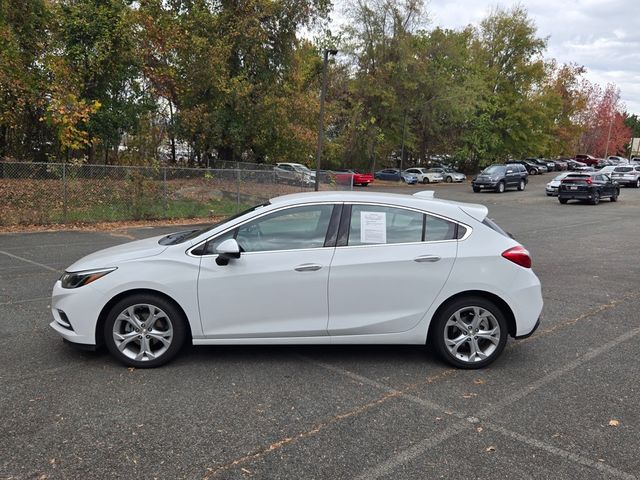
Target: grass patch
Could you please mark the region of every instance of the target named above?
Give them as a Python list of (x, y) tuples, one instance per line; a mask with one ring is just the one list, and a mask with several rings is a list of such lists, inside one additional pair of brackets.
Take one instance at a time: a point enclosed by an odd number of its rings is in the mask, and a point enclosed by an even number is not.
[[(200, 202), (193, 200), (174, 200), (167, 202), (166, 207), (163, 202), (141, 202), (134, 204), (123, 201), (114, 201), (107, 204), (102, 203), (74, 208), (70, 205), (65, 219), (67, 223), (80, 222), (89, 222), (139, 220), (191, 218), (196, 217), (221, 216), (229, 216), (249, 207), (248, 205), (237, 205), (235, 201), (221, 200), (213, 200), (206, 202)], [(62, 212), (57, 212), (53, 219), (54, 224), (63, 220)]]

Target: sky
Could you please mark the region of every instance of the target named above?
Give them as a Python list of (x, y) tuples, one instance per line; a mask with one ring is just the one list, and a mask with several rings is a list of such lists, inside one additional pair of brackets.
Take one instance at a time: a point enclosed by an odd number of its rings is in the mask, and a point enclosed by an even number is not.
[[(576, 63), (587, 68), (586, 79), (604, 86), (609, 83), (614, 83), (620, 88), (622, 101), (629, 113), (640, 114), (640, 0), (522, 0), (518, 2), (509, 1), (461, 0), (426, 0), (426, 10), (430, 19), (429, 28), (440, 27), (458, 29), (470, 24), (476, 25), (497, 6), (509, 8), (516, 4), (520, 4), (527, 9), (529, 16), (537, 26), (539, 37), (549, 37), (545, 58), (555, 58), (560, 63)], [(335, 1), (338, 10), (340, 1)]]

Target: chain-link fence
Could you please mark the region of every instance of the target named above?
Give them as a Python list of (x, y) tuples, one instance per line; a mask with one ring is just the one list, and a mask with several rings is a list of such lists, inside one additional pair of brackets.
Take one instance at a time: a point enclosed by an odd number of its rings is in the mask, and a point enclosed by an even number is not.
[[(272, 168), (260, 170), (238, 168), (228, 169), (178, 168), (167, 166), (147, 167), (43, 163), (0, 162), (0, 225), (88, 222), (227, 216), (276, 196), (314, 190), (314, 177)], [(351, 189), (351, 182), (342, 177), (336, 183), (336, 177), (330, 172), (320, 172), (320, 190)]]

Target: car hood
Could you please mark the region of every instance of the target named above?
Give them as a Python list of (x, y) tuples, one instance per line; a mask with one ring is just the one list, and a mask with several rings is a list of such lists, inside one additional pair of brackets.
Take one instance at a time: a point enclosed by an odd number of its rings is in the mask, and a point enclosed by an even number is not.
[(84, 257), (74, 263), (65, 270), (70, 271), (80, 271), (98, 268), (114, 267), (120, 263), (126, 261), (158, 255), (169, 247), (158, 244), (158, 241), (167, 235), (162, 235), (154, 237), (130, 242), (98, 251)]

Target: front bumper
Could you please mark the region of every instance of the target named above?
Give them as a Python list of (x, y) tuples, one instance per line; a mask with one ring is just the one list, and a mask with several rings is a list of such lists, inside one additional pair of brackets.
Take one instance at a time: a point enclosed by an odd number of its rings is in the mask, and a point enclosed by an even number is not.
[(63, 289), (58, 279), (53, 289), (51, 303), (51, 309), (53, 320), (49, 326), (67, 341), (77, 344), (90, 345), (96, 345), (96, 328), (98, 317), (98, 313), (102, 307), (104, 298), (102, 293), (96, 289), (91, 284), (75, 289)]
[(482, 188), (496, 188), (499, 182), (491, 182), (487, 181), (477, 182), (473, 181), (472, 184), (473, 187)]
[(538, 328), (541, 322), (541, 317), (539, 317), (537, 321), (533, 327), (528, 333), (524, 333), (520, 335), (515, 336), (514, 338), (518, 340), (523, 339), (525, 339), (531, 336)]
[(558, 188), (556, 187), (546, 187), (546, 193), (550, 195), (557, 196), (558, 194)]

